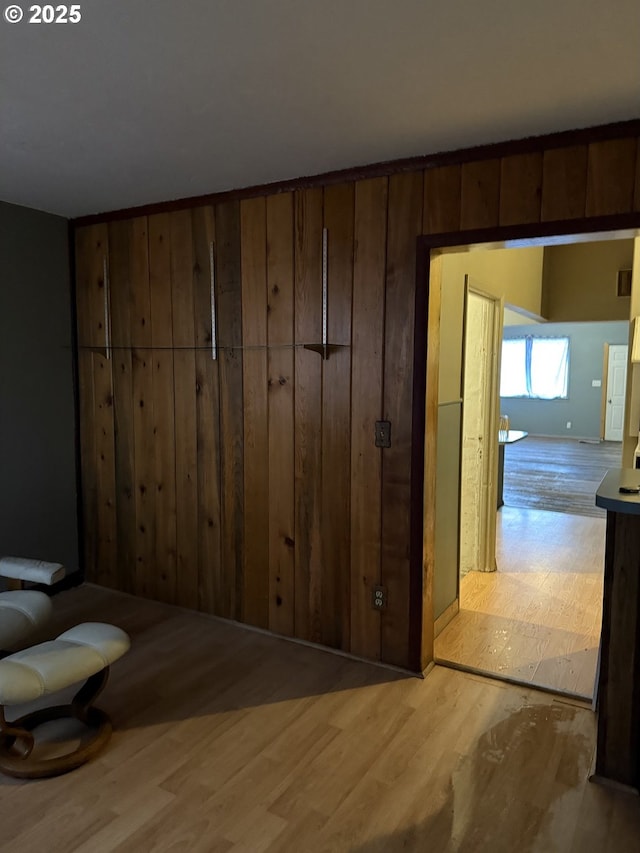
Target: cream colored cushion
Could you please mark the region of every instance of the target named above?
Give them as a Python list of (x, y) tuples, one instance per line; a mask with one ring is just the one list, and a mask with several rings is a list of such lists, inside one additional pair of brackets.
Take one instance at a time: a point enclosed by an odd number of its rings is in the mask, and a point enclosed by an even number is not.
[(51, 585), (62, 579), (65, 575), (65, 569), (62, 564), (43, 561), (29, 558), (5, 556), (0, 558), (0, 576), (30, 582)]
[(0, 661), (0, 704), (9, 705), (30, 701), (84, 680), (108, 666), (128, 651), (130, 644), (129, 638), (125, 632), (114, 626), (102, 623), (83, 623), (61, 634), (57, 639), (20, 651)]
[(52, 608), (51, 601), (45, 593), (34, 591), (25, 591), (19, 590), (0, 593), (0, 649), (8, 649), (19, 643), (37, 627), (49, 618)]

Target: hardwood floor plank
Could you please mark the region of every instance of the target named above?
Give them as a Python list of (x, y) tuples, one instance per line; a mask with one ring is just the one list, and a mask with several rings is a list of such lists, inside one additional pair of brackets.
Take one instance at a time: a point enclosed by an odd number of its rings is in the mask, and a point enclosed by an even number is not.
[(436, 659), (516, 680), (589, 698), (593, 695), (602, 617), (605, 520), (601, 519), (504, 506), (498, 513), (497, 571), (491, 573), (470, 571), (460, 582), (460, 612), (436, 639)]
[(1, 779), (0, 820), (3, 838), (13, 853), (111, 851), (295, 851), (353, 853), (448, 850), (488, 853), (503, 850), (635, 852), (640, 831), (639, 800), (587, 783), (595, 742), (595, 718), (590, 708), (529, 689), (435, 666), (425, 680), (281, 640), (205, 615), (87, 585), (57, 595), (50, 631), (54, 633), (80, 621), (99, 618), (123, 626), (133, 638), (131, 652), (114, 665), (111, 679), (98, 704), (110, 713), (115, 725), (114, 737), (101, 756), (72, 773), (38, 783)]
[(604, 518), (607, 512), (595, 506), (595, 492), (608, 469), (621, 467), (622, 444), (618, 442), (595, 442), (538, 436), (529, 436), (524, 439), (505, 447), (504, 492), (505, 505)]

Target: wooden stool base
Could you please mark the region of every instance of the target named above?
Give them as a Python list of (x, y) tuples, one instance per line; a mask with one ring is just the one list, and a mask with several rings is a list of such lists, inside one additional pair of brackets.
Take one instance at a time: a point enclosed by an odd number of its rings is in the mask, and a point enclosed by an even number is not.
[[(87, 679), (70, 704), (54, 706), (37, 710), (12, 721), (6, 721), (4, 706), (0, 706), (0, 772), (16, 778), (33, 779), (60, 775), (75, 769), (88, 761), (104, 748), (110, 738), (112, 730), (111, 722), (106, 713), (90, 705), (106, 684), (109, 667)], [(60, 719), (72, 719), (80, 722), (92, 732), (90, 739), (71, 752), (46, 759), (31, 756), (36, 742), (33, 731), (43, 724)]]

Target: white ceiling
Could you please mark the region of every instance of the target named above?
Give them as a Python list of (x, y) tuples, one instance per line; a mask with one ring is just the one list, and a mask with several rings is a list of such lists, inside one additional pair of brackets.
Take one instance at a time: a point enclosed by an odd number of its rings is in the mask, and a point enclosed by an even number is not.
[(640, 117), (640, 4), (633, 0), (315, 0), (83, 0), (80, 24), (27, 24), (28, 3), (17, 0), (27, 13), (21, 23), (12, 25), (0, 18), (0, 199), (70, 217), (323, 172), (329, 170), (609, 122)]

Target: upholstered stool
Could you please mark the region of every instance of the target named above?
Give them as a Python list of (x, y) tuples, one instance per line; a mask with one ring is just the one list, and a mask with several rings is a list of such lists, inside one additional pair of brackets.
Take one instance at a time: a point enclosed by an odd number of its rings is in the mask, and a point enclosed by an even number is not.
[[(43, 592), (29, 590), (15, 589), (7, 592), (0, 592), (0, 658), (10, 649), (15, 649), (31, 633), (49, 619), (52, 609), (49, 597)], [(2, 556), (0, 560), (0, 575), (9, 579), (12, 584), (19, 586), (26, 582), (51, 585), (65, 577), (65, 569), (62, 564), (20, 557)]]
[[(76, 768), (94, 756), (107, 742), (111, 734), (111, 723), (107, 715), (91, 705), (107, 682), (110, 665), (127, 652), (130, 646), (128, 635), (117, 627), (102, 623), (83, 623), (61, 634), (57, 639), (31, 647), (0, 660), (0, 772), (19, 778), (35, 778), (58, 775)], [(61, 756), (42, 758), (32, 756), (35, 744), (33, 730), (44, 723), (71, 717), (93, 730), (90, 739), (73, 751)], [(6, 720), (4, 707), (33, 701), (86, 679), (85, 683), (76, 694), (70, 704), (43, 708), (11, 721)]]
[(39, 626), (49, 618), (52, 610), (51, 600), (46, 594), (36, 591), (20, 590), (0, 593), (0, 657), (2, 652), (20, 643)]

